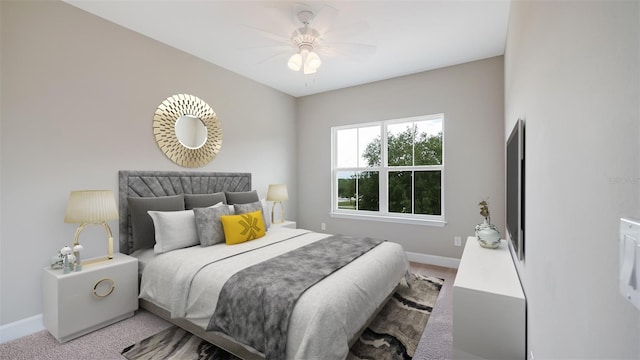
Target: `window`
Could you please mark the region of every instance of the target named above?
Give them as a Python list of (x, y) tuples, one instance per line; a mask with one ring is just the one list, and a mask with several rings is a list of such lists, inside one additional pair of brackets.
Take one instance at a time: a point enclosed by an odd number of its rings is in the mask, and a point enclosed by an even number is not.
[(431, 222), (438, 225), (444, 225), (443, 192), (444, 159), (443, 152), (443, 132), (444, 114), (438, 114), (332, 128), (332, 215), (380, 220), (408, 222)]

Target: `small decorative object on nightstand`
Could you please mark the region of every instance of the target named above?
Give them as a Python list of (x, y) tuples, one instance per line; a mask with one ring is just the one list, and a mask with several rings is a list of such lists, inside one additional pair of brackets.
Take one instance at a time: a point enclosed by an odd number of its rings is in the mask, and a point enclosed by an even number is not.
[(72, 261), (70, 257), (72, 253), (72, 251), (70, 247), (66, 246), (59, 250), (63, 257), (63, 273), (67, 274), (71, 271), (72, 263)]
[(479, 203), (480, 209), (480, 213), (484, 218), (484, 223), (476, 225), (475, 230), (475, 234), (477, 239), (479, 243), (482, 247), (487, 248), (494, 249), (500, 247), (500, 234), (495, 225), (490, 223), (490, 214), (487, 202), (483, 200)]
[(42, 269), (43, 303), (43, 323), (52, 335), (60, 342), (65, 342), (121, 320), (132, 316), (138, 307), (137, 293), (138, 287), (138, 262), (136, 258), (117, 253), (109, 262), (98, 262), (91, 265), (85, 265), (83, 271), (66, 273), (62, 270), (46, 267)]
[(107, 221), (111, 220), (115, 220), (119, 218), (114, 196), (111, 190), (89, 190), (85, 191), (75, 191), (71, 192), (65, 217), (65, 223), (75, 223), (79, 225), (75, 233), (73, 244), (74, 248), (79, 244), (78, 240), (80, 234), (86, 225), (92, 224), (101, 225), (107, 233), (108, 237), (108, 252), (107, 259), (113, 259), (113, 237)]
[(75, 256), (75, 271), (81, 271), (82, 269), (81, 256), (81, 251), (83, 250), (83, 246), (79, 244), (73, 247), (73, 251)]
[[(271, 220), (273, 224), (276, 224), (284, 222), (285, 216), (285, 212), (283, 204), (283, 200), (284, 201), (288, 200), (288, 195), (287, 188), (285, 184), (271, 184), (268, 189), (267, 196), (266, 200), (274, 202), (272, 206)], [(274, 218), (274, 211), (277, 203), (279, 204), (281, 209), (281, 219), (277, 221)]]

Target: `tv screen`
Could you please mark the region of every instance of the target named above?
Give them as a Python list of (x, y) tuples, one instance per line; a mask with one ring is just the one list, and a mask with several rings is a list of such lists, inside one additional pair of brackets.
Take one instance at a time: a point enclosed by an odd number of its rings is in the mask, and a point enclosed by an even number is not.
[(514, 252), (519, 259), (523, 261), (524, 255), (524, 170), (524, 120), (518, 119), (507, 141), (506, 148), (506, 227)]

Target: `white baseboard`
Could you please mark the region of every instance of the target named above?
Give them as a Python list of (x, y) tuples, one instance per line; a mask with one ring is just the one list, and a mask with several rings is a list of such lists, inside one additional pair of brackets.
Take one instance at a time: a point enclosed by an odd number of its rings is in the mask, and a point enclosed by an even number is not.
[(439, 256), (420, 253), (410, 252), (406, 252), (407, 257), (410, 262), (417, 262), (417, 263), (433, 265), (456, 269), (459, 267), (460, 259)]
[(34, 316), (3, 325), (0, 326), (0, 343), (4, 343), (45, 329), (43, 324), (43, 320), (42, 313)]

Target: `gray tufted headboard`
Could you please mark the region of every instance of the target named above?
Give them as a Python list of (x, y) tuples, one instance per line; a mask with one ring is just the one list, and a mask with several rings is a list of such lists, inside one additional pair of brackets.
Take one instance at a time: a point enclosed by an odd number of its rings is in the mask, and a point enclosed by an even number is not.
[(206, 194), (224, 191), (251, 191), (251, 173), (239, 173), (180, 171), (136, 171), (120, 170), (119, 175), (119, 252), (126, 254), (132, 253), (133, 241), (127, 197), (157, 197), (181, 194)]

